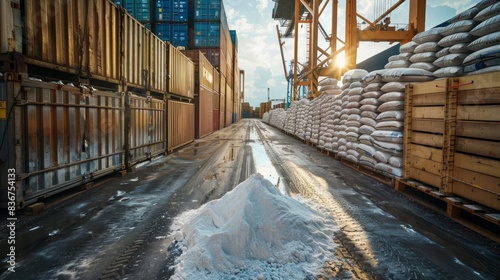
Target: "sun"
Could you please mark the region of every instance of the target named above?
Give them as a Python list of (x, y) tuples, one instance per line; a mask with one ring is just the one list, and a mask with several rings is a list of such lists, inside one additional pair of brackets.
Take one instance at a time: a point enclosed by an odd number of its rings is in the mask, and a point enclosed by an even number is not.
[(345, 56), (343, 55), (337, 55), (335, 59), (335, 66), (339, 68), (344, 68), (346, 64)]

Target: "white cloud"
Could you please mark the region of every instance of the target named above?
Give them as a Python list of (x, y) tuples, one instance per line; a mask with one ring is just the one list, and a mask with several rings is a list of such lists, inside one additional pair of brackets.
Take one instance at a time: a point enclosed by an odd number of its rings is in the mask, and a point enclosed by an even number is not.
[(262, 15), (265, 11), (268, 5), (269, 1), (270, 0), (259, 0), (257, 4), (257, 8)]

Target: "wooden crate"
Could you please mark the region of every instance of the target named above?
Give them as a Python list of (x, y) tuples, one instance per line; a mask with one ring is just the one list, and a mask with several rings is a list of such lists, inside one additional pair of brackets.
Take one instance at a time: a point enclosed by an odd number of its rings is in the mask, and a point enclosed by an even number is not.
[(456, 103), (456, 131), (454, 160), (448, 174), (450, 183), (447, 187), (447, 192), (455, 194), (495, 209), (500, 210), (500, 80), (500, 71), (486, 74), (462, 77), (458, 78), (458, 93)]
[(405, 165), (403, 177), (406, 179), (414, 179), (436, 187), (440, 188), (444, 174), (444, 157), (443, 150), (444, 144), (445, 122), (446, 100), (448, 92), (447, 84), (447, 80), (439, 80), (430, 82), (411, 85), (407, 88), (405, 104), (405, 140), (404, 144), (405, 148), (404, 159)]
[(407, 88), (405, 108), (405, 128), (404, 179), (413, 179), (438, 188), (441, 193), (448, 195), (456, 195), (500, 211), (500, 72), (484, 74), (445, 79), (412, 85)]

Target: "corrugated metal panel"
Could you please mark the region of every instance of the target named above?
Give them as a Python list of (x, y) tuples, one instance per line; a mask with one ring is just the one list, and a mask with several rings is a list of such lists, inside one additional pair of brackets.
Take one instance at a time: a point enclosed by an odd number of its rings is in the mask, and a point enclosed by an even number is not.
[(195, 137), (199, 139), (213, 132), (213, 101), (212, 90), (204, 87), (205, 86), (198, 86), (198, 93), (195, 99), (195, 107), (196, 105), (195, 114)]
[(222, 75), (220, 75), (220, 91), (219, 98), (220, 98), (219, 102), (220, 106), (219, 110), (220, 116), (220, 128), (224, 128), (225, 126), (226, 103), (226, 86), (225, 88), (226, 81), (224, 76)]
[(220, 91), (220, 74), (218, 70), (214, 68), (213, 75), (214, 79), (213, 88), (215, 92), (219, 93)]
[(122, 20), (124, 28), (123, 41), (122, 40), (124, 52), (123, 59), (124, 60), (123, 67), (124, 78), (128, 84), (140, 87), (146, 87), (149, 82), (149, 39), (148, 35), (151, 32), (148, 30), (136, 20), (128, 14), (123, 14)]
[(140, 97), (129, 93), (128, 98), (130, 113), (130, 136), (129, 134), (130, 159), (127, 165), (131, 166), (136, 163), (152, 157), (166, 152), (166, 128), (165, 123), (166, 105), (165, 101), (156, 99), (149, 97)]
[(194, 141), (194, 122), (195, 115), (194, 108), (194, 104), (190, 103), (186, 103), (169, 100), (168, 103), (168, 151), (172, 151), (174, 149), (187, 144)]
[(13, 52), (22, 52), (22, 43), (23, 43), (21, 14), (19, 0), (12, 0), (10, 1), (0, 1), (0, 18), (2, 19), (2, 23), (0, 26), (0, 53)]
[(220, 96), (219, 92), (215, 92), (214, 90), (213, 95), (213, 107), (219, 109), (220, 107)]
[(41, 0), (39, 1), (24, 1), (25, 15), (25, 23), (26, 55), (30, 58), (35, 59), (34, 64), (48, 63), (59, 66), (58, 70), (84, 75), (89, 72), (94, 76), (99, 76), (119, 80), (118, 62), (120, 53), (119, 48), (120, 12), (110, 1), (86, 1), (70, 0), (66, 1), (50, 0)]
[(154, 35), (153, 33), (149, 33), (150, 39), (150, 59), (149, 57), (150, 65), (149, 69), (150, 84), (151, 90), (160, 91), (158, 92), (166, 93), (167, 89), (167, 85), (166, 81), (167, 75), (167, 65), (168, 61), (167, 52), (167, 44)]
[(168, 71), (169, 83), (168, 88), (170, 93), (190, 98), (194, 98), (194, 66), (193, 62), (180, 51), (173, 46), (169, 44), (169, 73)]
[[(2, 174), (4, 168), (15, 168), (17, 177), (21, 178), (17, 185), (21, 191), (21, 195), (17, 197), (19, 207), (24, 207), (24, 203), (36, 201), (40, 197), (48, 196), (74, 186), (78, 185), (114, 171), (123, 169), (123, 96), (118, 93), (95, 91), (91, 94), (87, 90), (84, 95), (79, 88), (42, 82), (23, 81), (21, 82), (10, 82), (12, 92), (18, 93), (17, 98), (21, 101), (14, 108), (11, 117), (15, 119), (13, 131), (9, 138), (15, 138), (16, 142), (22, 144), (15, 147), (15, 154), (11, 153), (14, 159), (7, 158), (4, 162), (9, 162), (9, 166), (2, 166)], [(9, 139), (6, 143), (13, 142)]]
[(219, 130), (219, 122), (220, 124), (219, 120), (220, 116), (219, 113), (219, 109), (215, 108), (213, 110), (213, 130), (215, 131)]
[(182, 52), (193, 61), (195, 68), (195, 84), (200, 84), (212, 90), (213, 88), (213, 79), (214, 81), (213, 74), (214, 69), (213, 67), (205, 56), (198, 50), (188, 50)]
[(232, 122), (233, 105), (233, 101), (232, 94), (233, 96), (232, 90), (228, 84), (226, 84), (226, 106), (225, 110), (226, 110), (225, 118), (225, 122), (226, 126), (229, 126)]
[(218, 22), (194, 22), (194, 46), (198, 48), (199, 47), (203, 48), (216, 47), (221, 47), (221, 24)]
[(188, 23), (160, 23), (156, 25), (156, 33), (159, 38), (163, 40), (168, 42), (176, 47), (182, 46), (186, 48), (188, 47)]

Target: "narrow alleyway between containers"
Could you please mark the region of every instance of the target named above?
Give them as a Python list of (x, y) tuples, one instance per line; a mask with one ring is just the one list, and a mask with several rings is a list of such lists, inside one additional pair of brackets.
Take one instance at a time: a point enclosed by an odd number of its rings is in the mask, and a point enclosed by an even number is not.
[[(176, 152), (139, 165), (136, 170), (121, 177), (113, 176), (102, 179), (92, 189), (65, 197), (60, 197), (39, 214), (20, 214), (17, 224), (17, 264), (15, 273), (3, 269), (0, 279), (185, 279), (288, 279), (416, 279), (496, 279), (500, 273), (500, 245), (483, 237), (412, 201), (391, 188), (361, 174), (302, 142), (256, 119), (243, 120), (180, 149)], [(258, 223), (275, 216), (295, 227), (302, 227), (313, 230), (310, 236), (291, 235), (278, 219), (272, 235), (281, 238), (279, 242), (301, 243), (302, 252), (294, 246), (290, 259), (272, 255), (281, 248), (252, 243), (249, 248), (248, 240), (258, 242), (270, 234), (236, 237), (229, 235), (208, 239), (211, 232), (200, 227), (196, 241), (211, 244), (195, 254), (188, 255), (196, 245), (185, 239), (188, 230), (204, 222), (197, 214), (210, 216), (209, 227), (222, 228), (234, 220), (252, 227), (252, 222)], [(248, 187), (252, 178), (265, 192), (256, 194), (260, 198), (247, 202), (242, 199), (253, 199)], [(217, 221), (216, 208), (230, 216), (226, 221)], [(6, 226), (2, 224), (2, 253), (6, 250)], [(214, 242), (220, 242), (219, 251), (211, 251)], [(312, 220), (300, 220), (299, 210)], [(242, 221), (231, 216), (231, 212), (244, 216)], [(258, 248), (258, 254), (252, 256), (250, 247)], [(280, 206), (278, 214), (266, 213)], [(196, 256), (203, 261), (188, 260), (189, 256)], [(254, 173), (259, 173), (270, 182), (258, 178)], [(317, 252), (308, 251), (303, 244), (309, 246)], [(267, 189), (271, 184), (277, 186), (276, 190)], [(222, 259), (225, 265), (212, 263)], [(284, 240), (289, 235), (295, 240)], [(262, 196), (266, 192), (272, 199)], [(241, 234), (241, 224), (236, 226)]]

